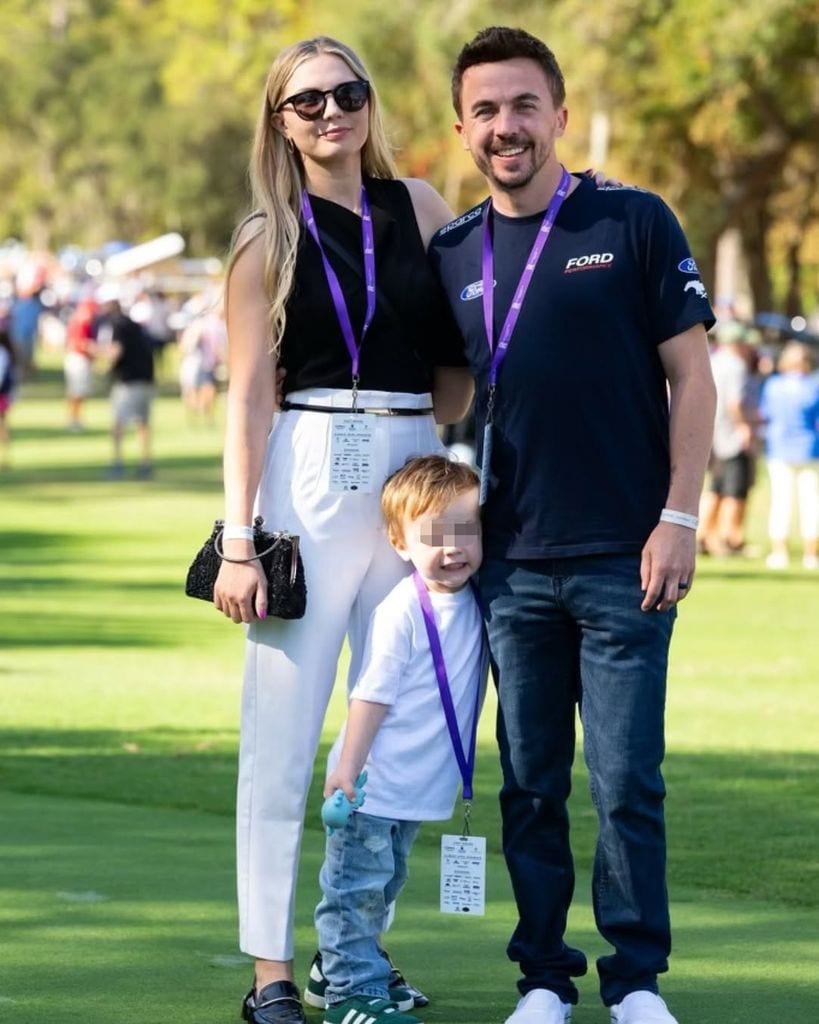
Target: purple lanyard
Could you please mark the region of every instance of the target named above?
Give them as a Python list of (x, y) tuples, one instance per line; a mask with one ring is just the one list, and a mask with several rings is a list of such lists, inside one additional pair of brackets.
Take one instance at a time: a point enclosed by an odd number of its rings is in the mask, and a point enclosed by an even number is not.
[(474, 772), (477, 728), (480, 704), (480, 678), (476, 690), (476, 698), (468, 751), (465, 755), (453, 702), (434, 612), (426, 586), (417, 570), (412, 574), (418, 595), (431, 652), (441, 700), (451, 741), (462, 779), (462, 796), (465, 801), (470, 801), (473, 795), (472, 784)]
[(494, 262), (491, 220), (492, 216), (492, 201), (488, 201), (484, 212), (483, 223), (482, 253), (483, 309), (487, 341), (492, 356), (489, 377), (490, 394), (494, 394), (500, 367), (506, 355), (521, 309), (526, 294), (541, 254), (544, 249), (561, 206), (568, 192), (572, 177), (564, 167), (560, 182), (547, 208), (515, 291), (512, 303), (507, 313), (497, 345), (494, 344)]
[(359, 357), (361, 346), (373, 319), (376, 306), (376, 280), (373, 227), (370, 207), (365, 187), (361, 187), (361, 211), (363, 252), (366, 290), (366, 310), (359, 343), (356, 342), (345, 297), (337, 276), (325, 253), (318, 231), (311, 203), (306, 189), (302, 191), (302, 212), (306, 227), (318, 246), (339, 323), (352, 363), (353, 395), (353, 409), (356, 405), (359, 375)]

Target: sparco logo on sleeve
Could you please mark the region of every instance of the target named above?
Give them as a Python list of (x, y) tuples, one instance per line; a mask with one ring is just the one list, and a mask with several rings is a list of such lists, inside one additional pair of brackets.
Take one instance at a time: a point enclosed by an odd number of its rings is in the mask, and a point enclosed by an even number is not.
[(571, 258), (567, 261), (564, 273), (572, 273), (583, 270), (600, 269), (607, 268), (613, 263), (614, 257), (612, 253), (595, 253)]

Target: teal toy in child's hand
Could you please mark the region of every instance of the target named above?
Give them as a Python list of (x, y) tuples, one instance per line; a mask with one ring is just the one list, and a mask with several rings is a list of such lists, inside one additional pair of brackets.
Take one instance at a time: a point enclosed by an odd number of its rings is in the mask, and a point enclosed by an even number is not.
[(351, 802), (342, 789), (338, 789), (324, 800), (321, 811), (321, 819), (326, 828), (327, 834), (331, 836), (335, 829), (344, 827), (351, 813), (361, 807), (365, 800), (364, 786), (367, 780), (367, 773), (365, 769), (354, 782), (355, 800)]

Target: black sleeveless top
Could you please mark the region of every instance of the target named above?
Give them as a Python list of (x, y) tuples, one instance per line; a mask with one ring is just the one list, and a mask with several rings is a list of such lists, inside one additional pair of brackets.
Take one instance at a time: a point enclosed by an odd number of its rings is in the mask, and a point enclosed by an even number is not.
[[(466, 366), (463, 343), (441, 287), (427, 258), (407, 187), (398, 180), (365, 179), (371, 208), (375, 249), (377, 298), (375, 314), (360, 351), (360, 389), (419, 394), (430, 391), (433, 366)], [(316, 241), (302, 228), (296, 265), (294, 288), (287, 305), (287, 320), (279, 360), (287, 370), (284, 386), (285, 394), (310, 387), (351, 388), (351, 361), (339, 324)], [(332, 201), (310, 196), (316, 222), (327, 255), (344, 292), (356, 341), (360, 339), (366, 304), (360, 216)], [(347, 252), (358, 273), (323, 242), (328, 237)]]

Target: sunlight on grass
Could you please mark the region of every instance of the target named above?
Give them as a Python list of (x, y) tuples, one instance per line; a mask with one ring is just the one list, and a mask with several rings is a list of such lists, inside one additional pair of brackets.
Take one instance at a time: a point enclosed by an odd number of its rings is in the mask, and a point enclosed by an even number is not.
[[(45, 958), (65, 1024), (109, 1024), (111, 985), (121, 994), (115, 1024), (153, 1024), (170, 1016), (179, 1024), (233, 1019), (251, 971), (236, 950), (232, 826), (243, 632), (182, 592), (186, 568), (220, 509), (220, 430), (189, 425), (177, 398), (167, 394), (156, 402), (156, 479), (106, 482), (108, 407), (103, 397), (90, 402), (85, 435), (64, 432), (61, 380), (51, 365), (13, 409), (13, 468), (0, 476), (0, 806), (4, 893), (0, 909), (0, 1018), (30, 1024), (53, 1017), (52, 997), (39, 982)], [(764, 1024), (773, 1019), (813, 1020), (819, 983), (806, 966), (817, 961), (819, 705), (816, 698), (818, 578), (799, 569), (774, 576), (752, 560), (702, 560), (691, 597), (682, 605), (673, 645), (668, 697), (669, 876), (676, 926), (673, 971), (663, 989), (682, 1020), (719, 1024)], [(515, 969), (502, 955), (515, 917), (500, 851), (493, 696), (490, 692), (480, 729), (474, 825), (489, 841), (487, 916), (480, 921), (441, 921), (437, 913), (438, 839), (453, 823), (431, 824), (421, 832), (391, 948), (436, 996), (426, 1021), (481, 1024), (503, 1020), (514, 1002)], [(313, 949), (312, 909), (324, 840), (318, 818), (323, 757), (344, 715), (344, 689), (338, 685), (331, 703), (308, 807), (297, 918), (298, 954), (302, 965)], [(579, 884), (568, 936), (595, 957), (606, 951), (594, 928), (588, 893), (596, 825), (579, 750), (571, 806)], [(592, 964), (574, 1022), (602, 1021)], [(761, 544), (765, 501), (764, 478), (752, 501), (752, 536)]]

